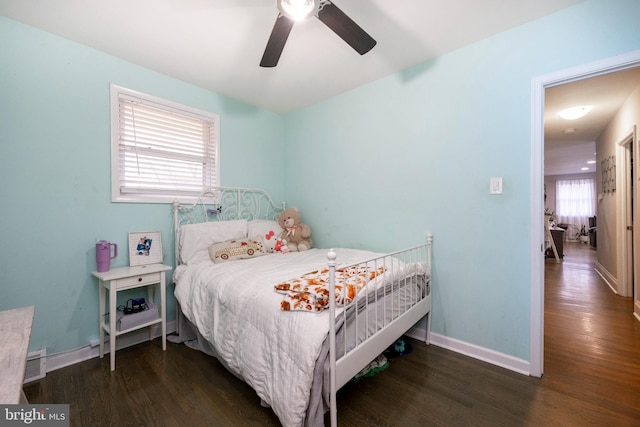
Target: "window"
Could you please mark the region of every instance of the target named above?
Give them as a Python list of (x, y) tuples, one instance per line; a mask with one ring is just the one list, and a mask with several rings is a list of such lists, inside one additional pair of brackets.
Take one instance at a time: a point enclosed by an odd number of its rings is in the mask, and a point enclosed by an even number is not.
[(580, 179), (576, 180), (558, 180), (556, 184), (556, 212), (558, 216), (577, 217), (586, 217), (595, 215), (595, 184), (593, 179)]
[(219, 185), (219, 119), (217, 115), (112, 85), (111, 90), (112, 200), (119, 202), (170, 202), (195, 198), (205, 189)]
[(589, 223), (588, 218), (595, 215), (596, 203), (596, 196), (595, 181), (592, 179), (575, 179), (571, 180), (560, 180), (556, 181), (556, 214), (558, 222), (566, 224), (570, 227), (569, 236), (570, 239), (577, 238), (577, 234), (584, 225), (587, 229)]

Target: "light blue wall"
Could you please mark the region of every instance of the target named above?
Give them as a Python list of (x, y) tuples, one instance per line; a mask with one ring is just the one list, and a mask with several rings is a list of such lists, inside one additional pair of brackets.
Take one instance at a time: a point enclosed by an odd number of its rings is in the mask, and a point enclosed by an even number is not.
[[(37, 306), (30, 349), (45, 347), (50, 354), (85, 346), (98, 336), (98, 305), (97, 282), (89, 273), (95, 270), (95, 242), (98, 237), (119, 244), (120, 253), (113, 266), (128, 266), (127, 231), (161, 230), (163, 239), (165, 261), (173, 265), (170, 205), (110, 203), (110, 121), (109, 84), (112, 83), (219, 114), (221, 122), (221, 182), (227, 186), (260, 186), (269, 190), (278, 204), (284, 198), (284, 160), (280, 154), (284, 149), (284, 121), (283, 117), (175, 80), (86, 47), (4, 18), (0, 17), (0, 198), (0, 310), (28, 305)], [(169, 289), (168, 318), (175, 318), (175, 302), (171, 285)]]
[[(353, 246), (390, 250), (421, 242), (428, 231), (434, 233), (435, 302), (433, 332), (529, 361), (530, 303), (530, 212), (531, 82), (534, 77), (640, 49), (639, 1), (589, 1), (485, 40), (287, 116), (287, 200), (299, 205), (304, 222), (312, 224), (314, 241), (319, 246)], [(504, 177), (504, 195), (489, 195), (489, 177)]]
[[(640, 48), (640, 31), (636, 30), (640, 7), (638, 0), (597, 0), (584, 3), (430, 61), (303, 110), (282, 117), (169, 78), (68, 41), (0, 17), (0, 175), (2, 179), (0, 223), (0, 309), (35, 304), (37, 309), (31, 348), (47, 347), (50, 353), (81, 347), (97, 336), (97, 284), (89, 275), (95, 268), (93, 248), (96, 238), (107, 238), (124, 247), (127, 231), (156, 229), (168, 237), (171, 228), (168, 205), (114, 204), (110, 202), (109, 159), (109, 82), (220, 114), (222, 126), (222, 185), (264, 187), (273, 193), (276, 203), (284, 199), (298, 206), (318, 246), (352, 246), (384, 251), (420, 242), (428, 231), (435, 233), (435, 309), (433, 331), (447, 336), (528, 360), (529, 344), (531, 78)], [(504, 195), (489, 196), (489, 177), (504, 177)], [(124, 250), (114, 265), (127, 265), (127, 254)], [(169, 318), (174, 316), (172, 299)]]

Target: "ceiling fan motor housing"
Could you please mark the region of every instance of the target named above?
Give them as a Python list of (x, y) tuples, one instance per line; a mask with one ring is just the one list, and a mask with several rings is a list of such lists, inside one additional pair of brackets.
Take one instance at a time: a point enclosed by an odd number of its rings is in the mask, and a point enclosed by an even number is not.
[(329, 0), (276, 0), (276, 5), (280, 12), (276, 20), (260, 63), (260, 67), (275, 67), (279, 60), (287, 40), (296, 20), (304, 19), (311, 16), (315, 16), (362, 56), (376, 45), (376, 41), (350, 18)]
[(276, 0), (277, 7), (281, 13), (287, 17), (296, 21), (303, 20), (317, 14), (319, 6), (319, 0)]

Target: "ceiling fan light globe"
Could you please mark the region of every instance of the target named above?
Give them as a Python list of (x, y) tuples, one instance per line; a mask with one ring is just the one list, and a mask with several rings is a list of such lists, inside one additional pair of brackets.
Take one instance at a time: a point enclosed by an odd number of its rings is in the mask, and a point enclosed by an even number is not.
[(287, 17), (296, 21), (303, 20), (315, 14), (318, 8), (318, 0), (276, 0), (277, 6), (281, 13)]

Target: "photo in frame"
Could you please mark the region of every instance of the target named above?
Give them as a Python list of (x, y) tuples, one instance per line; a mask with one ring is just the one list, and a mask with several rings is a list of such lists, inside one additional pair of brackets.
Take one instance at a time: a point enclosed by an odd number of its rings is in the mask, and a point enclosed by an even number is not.
[(152, 264), (158, 264), (162, 263), (162, 248), (161, 235), (160, 231), (151, 231), (149, 232), (129, 232), (128, 238), (130, 266), (136, 266)]

